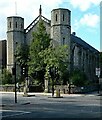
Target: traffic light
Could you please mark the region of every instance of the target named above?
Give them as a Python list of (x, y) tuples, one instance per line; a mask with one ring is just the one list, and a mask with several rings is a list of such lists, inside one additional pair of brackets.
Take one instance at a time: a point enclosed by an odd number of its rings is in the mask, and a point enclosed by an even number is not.
[(28, 67), (29, 66), (25, 65), (21, 67), (21, 75), (25, 76), (26, 77), (28, 73)]
[(22, 69), (23, 76), (24, 74), (25, 76), (25, 70), (26, 70), (24, 66)]

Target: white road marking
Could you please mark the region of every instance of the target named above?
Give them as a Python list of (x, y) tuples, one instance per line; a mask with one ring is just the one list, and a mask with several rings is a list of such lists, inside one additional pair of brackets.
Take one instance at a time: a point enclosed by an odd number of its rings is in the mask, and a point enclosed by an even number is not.
[[(14, 113), (10, 115), (6, 115), (2, 116), (3, 118), (8, 117), (12, 117), (22, 115), (32, 113), (30, 112), (20, 111), (16, 111), (12, 110), (14, 111), (10, 110), (0, 110), (0, 112), (4, 112), (2, 111), (6, 112), (10, 112)], [(16, 113), (17, 112), (19, 113)]]

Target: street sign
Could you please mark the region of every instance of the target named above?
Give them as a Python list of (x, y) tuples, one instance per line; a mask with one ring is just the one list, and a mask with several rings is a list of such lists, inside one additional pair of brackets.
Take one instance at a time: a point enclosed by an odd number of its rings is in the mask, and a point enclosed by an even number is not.
[(99, 78), (100, 74), (100, 68), (96, 68), (96, 74)]

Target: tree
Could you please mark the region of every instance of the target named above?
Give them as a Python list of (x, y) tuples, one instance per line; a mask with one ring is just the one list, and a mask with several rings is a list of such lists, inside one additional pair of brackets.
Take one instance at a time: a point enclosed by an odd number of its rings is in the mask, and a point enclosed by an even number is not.
[[(47, 77), (48, 79), (49, 75), (49, 71), (51, 76), (51, 71), (51, 69), (54, 69), (54, 73), (52, 73), (52, 74), (56, 74), (55, 75), (52, 75), (53, 77), (54, 76), (55, 80), (57, 78), (60, 80), (58, 81), (57, 82), (61, 83), (62, 78), (63, 80), (63, 76), (66, 70), (67, 72), (68, 70), (68, 47), (67, 45), (57, 46), (56, 45), (55, 49), (51, 43), (50, 46), (43, 51), (42, 50), (39, 54), (41, 57), (42, 58), (44, 59), (44, 63), (46, 64), (46, 70), (45, 77)], [(54, 81), (56, 82), (56, 80)]]
[(44, 77), (47, 77), (49, 73), (49, 68), (58, 68), (56, 69), (58, 74), (56, 75), (61, 79), (59, 80), (63, 79), (63, 72), (67, 70), (68, 66), (68, 49), (66, 45), (59, 46), (53, 47), (52, 42), (49, 35), (47, 34), (46, 29), (42, 20), (41, 20), (38, 25), (37, 30), (37, 31), (33, 33), (33, 39), (30, 45), (30, 55), (29, 68), (29, 72), (35, 79), (44, 80)]
[(18, 74), (17, 73), (17, 78), (19, 82), (24, 82), (25, 75), (26, 77), (28, 74), (28, 69), (27, 65), (28, 67), (29, 55), (29, 45), (28, 45), (24, 43), (20, 43), (22, 44), (17, 44), (15, 52), (16, 65), (19, 67), (16, 67), (20, 70), (17, 70)]
[(26, 63), (29, 67), (29, 75), (33, 77), (35, 79), (39, 80), (39, 82), (40, 82), (44, 81), (44, 77), (45, 77), (49, 70), (48, 68), (52, 68), (50, 67), (56, 68), (56, 71), (54, 72), (58, 73), (55, 75), (57, 76), (56, 78), (60, 79), (60, 80), (64, 78), (63, 75), (64, 77), (63, 72), (64, 74), (67, 70), (68, 72), (68, 49), (66, 45), (58, 46), (57, 45), (54, 49), (52, 43), (52, 42), (50, 38), (49, 34), (47, 34), (46, 29), (42, 20), (40, 20), (36, 31), (34, 32), (33, 33), (33, 40), (32, 40), (30, 45), (28, 46), (24, 44), (18, 45), (16, 51), (16, 57), (17, 63), (21, 66), (25, 65)]
[(0, 83), (3, 85), (8, 84), (12, 84), (12, 82), (13, 84), (12, 75), (7, 69), (3, 69), (2, 73), (0, 75)]
[(15, 52), (16, 54), (15, 55), (17, 64), (21, 66), (28, 64), (29, 58), (29, 46), (27, 44), (21, 43), (23, 44), (17, 44), (16, 51)]
[(61, 84), (62, 79), (63, 71), (67, 70), (68, 66), (68, 50), (67, 45), (53, 47), (52, 43), (51, 45), (52, 42), (51, 42), (49, 47), (39, 53), (40, 56), (42, 56), (40, 57), (44, 59), (44, 62), (46, 66), (45, 77), (45, 79), (49, 81), (49, 79), (52, 87), (52, 96), (54, 96), (54, 85), (57, 84)]
[(40, 80), (41, 78), (43, 81), (44, 77), (45, 68), (46, 64), (45, 66), (44, 61), (42, 58), (39, 54), (39, 53), (47, 48), (48, 48), (48, 47), (50, 44), (50, 36), (47, 34), (46, 29), (42, 20), (40, 20), (36, 31), (37, 32), (33, 32), (33, 39), (30, 45), (30, 54), (29, 58), (30, 56), (29, 67), (29, 74), (33, 76), (34, 77), (35, 77)]
[(73, 85), (77, 86), (81, 86), (79, 87), (84, 86), (88, 84), (88, 80), (86, 74), (78, 69), (75, 69), (70, 76), (70, 81)]

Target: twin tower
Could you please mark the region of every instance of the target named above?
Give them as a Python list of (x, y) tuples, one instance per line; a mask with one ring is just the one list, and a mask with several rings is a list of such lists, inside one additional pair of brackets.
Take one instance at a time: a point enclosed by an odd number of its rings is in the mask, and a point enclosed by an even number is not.
[(51, 12), (51, 20), (49, 20), (46, 18), (42, 16), (42, 14), (41, 5), (39, 11), (39, 15), (25, 30), (24, 27), (24, 18), (17, 16), (12, 16), (7, 18), (7, 69), (11, 71), (12, 68), (14, 64), (14, 56), (17, 43), (19, 44), (24, 43), (25, 43), (29, 44), (32, 39), (32, 32), (36, 31), (38, 24), (41, 19), (44, 21), (44, 24), (48, 33), (53, 41), (54, 46), (59, 45), (60, 45), (68, 44), (69, 48), (71, 47), (71, 42), (70, 38), (71, 32), (71, 26), (70, 22), (71, 14), (70, 10), (61, 8), (57, 9), (53, 9)]

